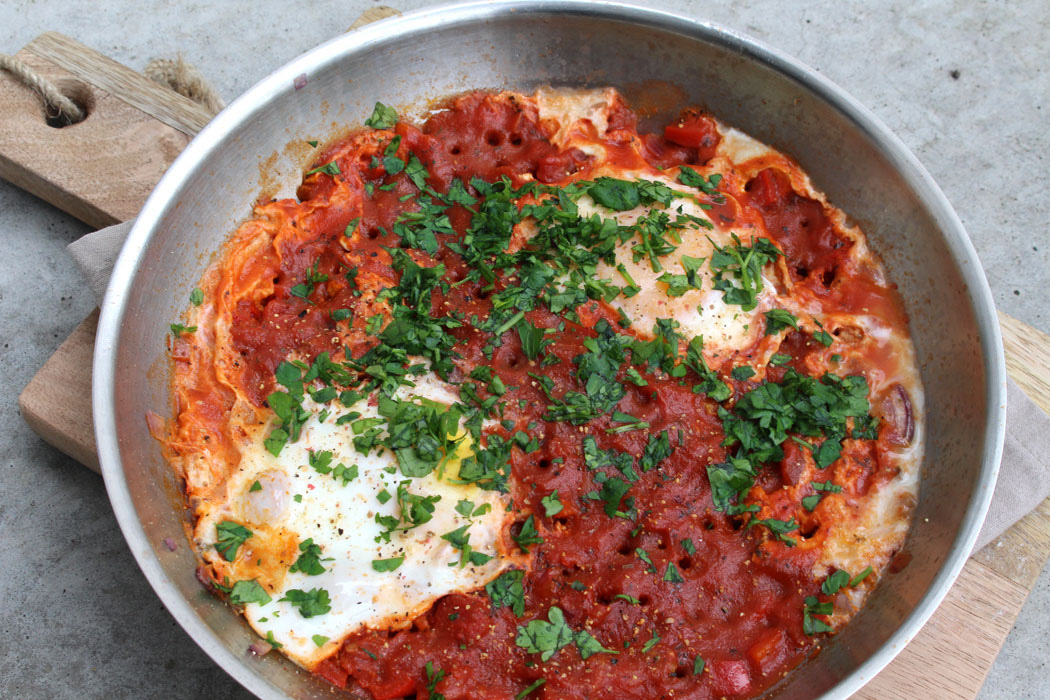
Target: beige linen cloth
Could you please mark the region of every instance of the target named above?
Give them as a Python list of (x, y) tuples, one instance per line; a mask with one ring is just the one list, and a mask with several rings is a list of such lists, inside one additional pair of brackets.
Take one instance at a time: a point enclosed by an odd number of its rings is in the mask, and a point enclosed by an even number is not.
[[(991, 506), (975, 547), (979, 549), (996, 538), (1050, 495), (1050, 417), (1032, 402), (1012, 380), (1008, 383), (1007, 428), (1001, 469)], [(116, 259), (133, 222), (125, 222), (87, 235), (69, 245), (68, 249), (98, 300), (102, 300)]]

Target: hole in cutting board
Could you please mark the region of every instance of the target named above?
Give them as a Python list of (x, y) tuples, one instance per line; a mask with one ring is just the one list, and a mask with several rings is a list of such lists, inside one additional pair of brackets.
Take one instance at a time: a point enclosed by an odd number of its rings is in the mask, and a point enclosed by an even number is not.
[(64, 95), (80, 107), (84, 113), (84, 119), (74, 121), (66, 114), (51, 115), (48, 107), (44, 106), (45, 123), (54, 128), (62, 128), (82, 122), (92, 113), (94, 106), (93, 96), (89, 88), (81, 82), (66, 77), (55, 81), (56, 88)]

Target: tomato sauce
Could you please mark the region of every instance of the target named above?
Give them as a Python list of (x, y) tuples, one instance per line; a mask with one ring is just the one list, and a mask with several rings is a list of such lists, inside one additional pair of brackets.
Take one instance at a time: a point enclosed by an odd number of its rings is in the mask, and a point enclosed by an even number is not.
[[(510, 493), (518, 524), (531, 515), (544, 542), (532, 546), (533, 559), (524, 576), (525, 616), (519, 619), (507, 608), (494, 609), (485, 591), (447, 595), (404, 631), (366, 630), (354, 634), (317, 671), (335, 685), (365, 689), (377, 700), (432, 697), (425, 665), (445, 671), (439, 689), (445, 700), (512, 698), (532, 683), (545, 679), (530, 698), (686, 698), (698, 700), (751, 697), (774, 684), (818, 647), (820, 638), (803, 633), (804, 598), (820, 593), (811, 571), (818, 549), (783, 545), (762, 528), (743, 528), (741, 518), (715, 511), (705, 467), (727, 459), (716, 403), (663, 374), (642, 388), (629, 383), (619, 409), (650, 423), (650, 429), (607, 434), (608, 414), (582, 427), (543, 420), (548, 400), (529, 372), (541, 371), (552, 379), (556, 395), (577, 387), (572, 360), (600, 318), (615, 324), (618, 315), (607, 304), (591, 301), (579, 309), (579, 320), (552, 334), (548, 351), (562, 361), (542, 370), (526, 356), (515, 333), (506, 334), (490, 360), (482, 351), (490, 337), (466, 325), (453, 331), (460, 355), (453, 380), (462, 380), (475, 366), (489, 366), (507, 387), (504, 438), (521, 429), (540, 442), (537, 452), (512, 451)], [(337, 161), (340, 177), (309, 177), (299, 192), (302, 203), (273, 203), (272, 215), (290, 218), (304, 233), (283, 248), (271, 295), (254, 302), (242, 301), (233, 312), (233, 339), (242, 359), (243, 385), (259, 406), (273, 387), (273, 369), (292, 352), (307, 357), (341, 350), (343, 340), (329, 314), (335, 309), (356, 309), (362, 302), (345, 276), (343, 232), (353, 221), (362, 234), (353, 249), (362, 274), (396, 282), (385, 248), (399, 245), (392, 229), (399, 213), (416, 205), (402, 196), (415, 190), (404, 173), (392, 176), (368, 165), (376, 149), (354, 140), (332, 145), (317, 162)], [(414, 154), (427, 169), (433, 187), (444, 193), (455, 178), (523, 181), (526, 174), (546, 183), (563, 183), (585, 174), (590, 158), (580, 150), (557, 150), (525, 108), (481, 93), (461, 96), (419, 128), (399, 122), (399, 157)], [(764, 170), (754, 178), (741, 205), (759, 212), (797, 279), (830, 287), (850, 242), (840, 240), (817, 204), (794, 193), (781, 174)], [(583, 436), (593, 435), (599, 448), (641, 455), (649, 435), (667, 431), (674, 452), (656, 468), (641, 473), (629, 492), (638, 519), (611, 517), (588, 494), (597, 488), (581, 450)], [(655, 167), (704, 162), (715, 154), (719, 132), (705, 116), (691, 112), (661, 135), (640, 135), (642, 156)], [(546, 619), (551, 605), (558, 605), (573, 630), (587, 630), (613, 652), (583, 658), (573, 644), (543, 662), (514, 643), (519, 627), (534, 619)], [(491, 308), (484, 282), (467, 281), (432, 299), (434, 310), (486, 317)], [(804, 454), (788, 440), (783, 464), (763, 471), (759, 485), (776, 507), (776, 494), (795, 483)], [(444, 242), (435, 256), (409, 251), (421, 265), (445, 264), (449, 282), (462, 282), (469, 269)], [(795, 333), (780, 347), (803, 372), (809, 355), (821, 351), (806, 334)], [(636, 135), (634, 115), (621, 104), (610, 119), (610, 143)], [(293, 292), (316, 263), (317, 292), (309, 304)], [(538, 327), (555, 328), (562, 319), (543, 308), (528, 312), (526, 319)], [(850, 464), (866, 482), (880, 467), (870, 453)], [(456, 205), (448, 212), (453, 229), (461, 236), (471, 221), (468, 211)], [(556, 491), (564, 509), (547, 518), (540, 500)], [(372, 340), (351, 345), (353, 354), (365, 352)], [(365, 323), (355, 312), (354, 329)], [(672, 583), (671, 567), (682, 581)]]

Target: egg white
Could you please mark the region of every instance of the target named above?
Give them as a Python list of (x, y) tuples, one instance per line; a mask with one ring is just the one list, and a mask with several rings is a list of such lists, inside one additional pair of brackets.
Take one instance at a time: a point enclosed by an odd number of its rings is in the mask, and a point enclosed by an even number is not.
[[(709, 265), (716, 244), (720, 247), (735, 244), (729, 231), (714, 223), (695, 197), (698, 191), (683, 186), (667, 176), (653, 177), (609, 169), (608, 174), (621, 179), (644, 177), (667, 185), (678, 195), (666, 209), (673, 222), (679, 214), (695, 217), (712, 223), (710, 229), (694, 223), (680, 231), (681, 241), (674, 253), (658, 258), (663, 270), (654, 271), (648, 257), (635, 261), (631, 248), (640, 241), (638, 234), (615, 247), (615, 264), (599, 263), (597, 275), (620, 285), (626, 284), (616, 266), (622, 264), (641, 291), (631, 297), (619, 295), (610, 304), (622, 310), (631, 321), (631, 328), (642, 335), (650, 335), (657, 318), (671, 318), (680, 324), (679, 332), (688, 338), (703, 335), (706, 350), (711, 352), (739, 350), (753, 344), (764, 325), (760, 322), (763, 312), (774, 306), (773, 284), (764, 272), (763, 283), (756, 308), (750, 311), (724, 301), (724, 292), (714, 289), (714, 274)], [(666, 283), (657, 280), (664, 273), (685, 274), (681, 259), (683, 255), (705, 259), (699, 270), (700, 289), (691, 289), (678, 297), (668, 296)], [(660, 205), (643, 205), (627, 211), (612, 211), (595, 203), (587, 194), (577, 202), (581, 216), (587, 217), (596, 214), (603, 218), (612, 218), (622, 225), (632, 224)]]
[[(500, 493), (453, 482), (461, 459), (472, 451), (465, 435), (453, 459), (444, 465), (443, 479), (434, 474), (407, 480), (410, 493), (440, 497), (430, 521), (412, 529), (393, 533), (389, 543), (375, 540), (385, 529), (375, 521), (375, 514), (399, 516), (396, 496), (381, 504), (379, 493), (396, 494), (398, 483), (406, 480), (397, 467), (397, 458), (387, 449), (365, 456), (354, 450), (351, 424), (335, 425), (336, 416), (353, 410), (365, 418), (377, 417), (377, 408), (366, 398), (345, 409), (338, 408), (322, 423), (317, 416), (325, 407), (306, 398), (302, 404), (311, 414), (298, 441), (287, 444), (276, 458), (261, 443), (268, 430), (261, 432), (245, 449), (238, 469), (227, 482), (226, 500), (197, 523), (198, 546), (214, 550), (217, 523), (230, 519), (249, 528), (274, 528), (294, 533), (299, 543), (309, 539), (321, 547), (324, 574), (286, 573), (267, 604), (249, 603), (244, 610), (245, 617), (260, 634), (281, 644), (283, 652), (309, 669), (338, 648), (339, 641), (362, 627), (401, 628), (428, 609), (437, 598), (453, 592), (476, 590), (498, 575), (511, 561), (502, 548), (499, 537), (508, 514)], [(331, 612), (307, 618), (288, 602), (279, 600), (291, 589), (309, 590), (326, 589), (331, 599)], [(401, 399), (417, 396), (448, 405), (456, 400), (449, 386), (432, 374), (418, 378), (416, 388), (403, 387), (396, 396)], [(494, 558), (482, 566), (454, 565), (462, 554), (440, 536), (469, 523), (470, 544), (476, 550)], [(309, 466), (310, 452), (332, 451), (331, 465), (358, 465), (358, 476), (346, 484)], [(454, 509), (462, 499), (489, 506), (488, 512), (468, 519)], [(393, 572), (376, 572), (372, 561), (404, 556), (404, 562)], [(238, 556), (265, 556), (248, 539)]]

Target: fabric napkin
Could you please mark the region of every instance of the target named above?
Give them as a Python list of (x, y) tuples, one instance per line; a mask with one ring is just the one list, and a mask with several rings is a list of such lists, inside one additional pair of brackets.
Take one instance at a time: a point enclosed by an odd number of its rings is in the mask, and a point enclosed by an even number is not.
[[(1009, 379), (1007, 399), (1007, 427), (1001, 468), (990, 509), (975, 546), (975, 551), (988, 544), (1050, 496), (1050, 417), (1031, 401), (1013, 381)], [(103, 297), (116, 259), (133, 222), (129, 221), (87, 234), (67, 247), (99, 303)]]

